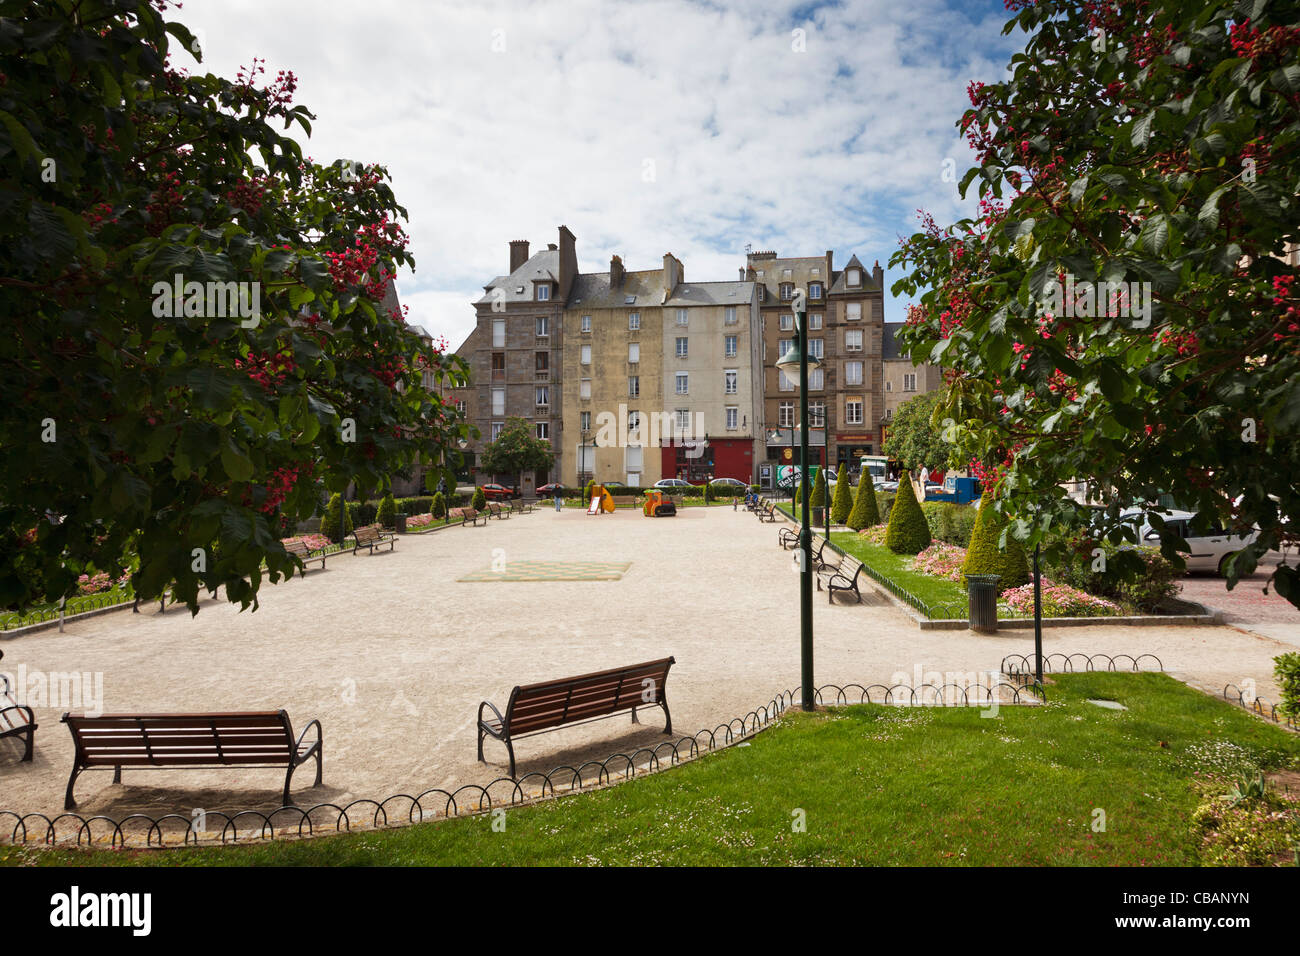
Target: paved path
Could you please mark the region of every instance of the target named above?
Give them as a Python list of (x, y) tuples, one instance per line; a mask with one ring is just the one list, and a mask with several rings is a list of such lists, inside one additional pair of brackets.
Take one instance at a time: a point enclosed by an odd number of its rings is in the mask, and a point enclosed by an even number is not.
[(1184, 578), (1180, 585), (1182, 597), (1223, 611), (1225, 622), (1236, 627), (1300, 647), (1300, 610), (1281, 597), (1270, 587), (1268, 593), (1264, 593), (1265, 584), (1280, 555), (1272, 552), (1273, 561), (1268, 569), (1260, 568), (1250, 577), (1241, 579), (1232, 591), (1228, 591), (1224, 580), (1216, 575), (1198, 573)]
[[(548, 511), (400, 539), (394, 552), (331, 557), (327, 570), (262, 590), (262, 608), (252, 613), (210, 600), (194, 619), (185, 610), (116, 612), (4, 642), (6, 670), (25, 665), (30, 674), (78, 671), (102, 678), (104, 713), (287, 709), (297, 728), (318, 717), (325, 728), (325, 783), (314, 790), (306, 767), (294, 789), (301, 802), (340, 801), (484, 780), (506, 770), (505, 748), (489, 740), (487, 768), (475, 761), (475, 713), (485, 697), (503, 707), (513, 685), (675, 655), (677, 662), (666, 685), (675, 730), (686, 735), (743, 714), (799, 683), (799, 602), (792, 555), (777, 548), (777, 526), (721, 506), (684, 509), (674, 518), (651, 519), (631, 510), (591, 518), (579, 511)], [(830, 607), (820, 592), (814, 605), (818, 683), (888, 683), (971, 677), (995, 669), (1006, 654), (1031, 652), (1032, 633), (1012, 630), (993, 637), (946, 631), (925, 632), (879, 597), (864, 605)], [(1208, 687), (1254, 678), (1262, 696), (1275, 698), (1270, 659), (1288, 645), (1228, 628), (1096, 626), (1047, 631), (1048, 652), (1156, 653), (1166, 666)], [(232, 773), (128, 770), (117, 787), (107, 772), (87, 772), (77, 787), (83, 811), (115, 813), (276, 805), (282, 774), (271, 769)], [(39, 707), (35, 763), (22, 765), (15, 741), (0, 741), (0, 806), (59, 811), (72, 756), (70, 737), (58, 720), (61, 711), (88, 709), (77, 701)], [(521, 772), (547, 769), (662, 741), (661, 727), (618, 718), (521, 741), (517, 748)], [(631, 563), (618, 581), (461, 582), (459, 577), (494, 567), (494, 561), (565, 561)]]

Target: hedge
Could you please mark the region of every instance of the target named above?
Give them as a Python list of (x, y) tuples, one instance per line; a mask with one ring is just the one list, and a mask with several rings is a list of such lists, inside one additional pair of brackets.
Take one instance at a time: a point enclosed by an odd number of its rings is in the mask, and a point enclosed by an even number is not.
[(846, 520), (847, 526), (851, 529), (857, 531), (880, 523), (880, 513), (873, 483), (868, 476), (864, 476), (858, 486), (855, 501)]
[(355, 526), (351, 513), (351, 509), (344, 508), (341, 495), (336, 493), (331, 496), (321, 521), (320, 532), (335, 543), (341, 543), (344, 538)]
[(894, 501), (887, 527), (885, 542), (887, 547), (896, 554), (918, 554), (932, 543), (930, 530), (916, 497), (908, 474), (904, 473), (899, 482), (899, 490)]
[[(832, 497), (831, 516), (833, 524), (844, 524), (852, 508), (853, 503), (850, 483), (848, 479), (846, 464), (841, 462), (838, 470), (836, 487)], [(861, 484), (872, 484), (869, 480)]]
[(978, 515), (978, 508), (946, 502), (936, 502), (928, 501), (921, 504), (922, 510), (934, 539), (963, 548), (968, 548)]

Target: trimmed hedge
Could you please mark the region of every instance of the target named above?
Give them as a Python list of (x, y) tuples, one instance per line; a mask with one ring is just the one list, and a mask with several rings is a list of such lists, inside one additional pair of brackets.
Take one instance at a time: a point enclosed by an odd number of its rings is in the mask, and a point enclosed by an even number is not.
[(1003, 591), (1025, 585), (1030, 579), (1023, 545), (1008, 532), (1006, 549), (999, 546), (999, 538), (1008, 524), (1000, 518), (993, 506), (991, 494), (986, 490), (982, 496), (975, 525), (962, 569), (963, 574), (999, 575), (998, 590)]
[(887, 526), (885, 542), (887, 547), (896, 554), (918, 554), (930, 545), (932, 541), (930, 530), (911, 484), (910, 478), (905, 472), (899, 483), (899, 491), (895, 498)]
[(485, 511), (487, 502), (485, 493), (481, 487), (476, 487), (471, 502), (471, 507), (476, 511)]
[(826, 503), (826, 495), (825, 468), (818, 468), (809, 503), (810, 508), (824, 507)]
[(854, 504), (845, 522), (850, 529), (857, 531), (880, 523), (880, 512), (874, 486), (869, 476), (864, 476), (858, 486)]
[(437, 492), (433, 497), (430, 507), (430, 512), (434, 518), (439, 519), (446, 517), (448, 508), (445, 497), (442, 492)]
[[(852, 508), (851, 486), (847, 476), (847, 469), (845, 464), (841, 463), (838, 470), (836, 487), (832, 497), (831, 519), (834, 524), (844, 524)], [(870, 484), (869, 480), (863, 484)]]
[(393, 529), (396, 525), (396, 518), (398, 511), (396, 503), (392, 495), (390, 494), (383, 498), (378, 508), (376, 516), (378, 523), (386, 529)]
[(978, 515), (978, 509), (972, 506), (955, 504), (948, 502), (928, 502), (922, 502), (921, 507), (934, 539), (940, 541), (964, 548), (969, 546)]
[(346, 536), (355, 526), (351, 519), (350, 509), (344, 508), (341, 494), (335, 493), (331, 497), (321, 520), (320, 532), (335, 543), (341, 543)]

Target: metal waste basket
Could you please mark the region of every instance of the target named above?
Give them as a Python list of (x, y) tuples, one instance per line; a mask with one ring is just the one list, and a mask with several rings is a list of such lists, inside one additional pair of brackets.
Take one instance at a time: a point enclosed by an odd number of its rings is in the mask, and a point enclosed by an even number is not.
[(997, 604), (999, 575), (966, 575), (969, 608), (968, 613), (968, 622), (970, 629), (977, 632), (992, 633), (997, 631)]

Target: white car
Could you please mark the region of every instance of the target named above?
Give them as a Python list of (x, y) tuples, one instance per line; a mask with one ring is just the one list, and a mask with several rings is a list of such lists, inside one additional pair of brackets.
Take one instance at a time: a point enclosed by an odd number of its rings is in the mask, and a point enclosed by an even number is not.
[(748, 488), (748, 484), (738, 479), (729, 477), (714, 478), (710, 483), (712, 485), (726, 486), (740, 488)]
[(692, 487), (690, 483), (682, 479), (670, 478), (666, 478), (660, 480), (655, 483), (654, 487), (659, 488), (677, 488)]
[[(1225, 529), (1212, 528), (1203, 536), (1190, 536), (1190, 522), (1196, 516), (1191, 512), (1160, 509), (1166, 528), (1183, 537), (1191, 553), (1180, 552), (1188, 571), (1206, 571), (1225, 576), (1226, 564), (1229, 559), (1256, 538), (1258, 531), (1253, 531), (1245, 535), (1228, 533)], [(1160, 548), (1161, 536), (1141, 509), (1132, 509), (1124, 512), (1123, 517), (1129, 519), (1142, 519), (1138, 539), (1144, 544)]]

